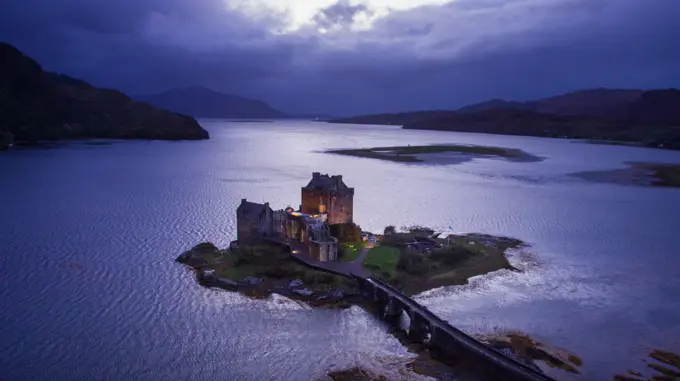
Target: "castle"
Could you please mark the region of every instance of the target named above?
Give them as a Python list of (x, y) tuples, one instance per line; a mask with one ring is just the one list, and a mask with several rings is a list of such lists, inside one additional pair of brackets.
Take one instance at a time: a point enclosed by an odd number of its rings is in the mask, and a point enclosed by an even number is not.
[(315, 172), (307, 185), (301, 189), (301, 204), (299, 210), (295, 211), (292, 207), (288, 207), (284, 210), (273, 210), (268, 203), (261, 204), (253, 203), (243, 199), (237, 210), (237, 235), (238, 245), (250, 244), (265, 241), (284, 243), (292, 248), (294, 253), (308, 256), (312, 259), (323, 262), (337, 260), (338, 256), (338, 240), (330, 234), (330, 225), (345, 224), (353, 224), (353, 204), (354, 188), (349, 188), (343, 181), (341, 176), (331, 176)]

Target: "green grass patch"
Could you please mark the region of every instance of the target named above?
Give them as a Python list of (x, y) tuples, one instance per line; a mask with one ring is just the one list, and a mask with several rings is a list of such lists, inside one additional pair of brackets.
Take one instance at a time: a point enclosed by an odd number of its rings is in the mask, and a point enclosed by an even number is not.
[(332, 288), (350, 290), (356, 282), (351, 279), (310, 268), (293, 259), (288, 251), (275, 245), (265, 245), (245, 246), (232, 250), (220, 250), (211, 243), (204, 243), (198, 245), (188, 252), (192, 253), (188, 258), (184, 258), (180, 261), (198, 270), (207, 269), (212, 269), (217, 277), (229, 279), (235, 281), (240, 281), (250, 276), (281, 284), (287, 284), (290, 280), (297, 279), (302, 280), (307, 288), (317, 291)]
[(219, 277), (230, 279), (236, 281), (240, 281), (250, 276), (255, 276), (257, 272), (257, 268), (250, 266), (241, 266), (237, 267), (227, 266), (219, 266), (215, 268), (215, 275)]
[(390, 279), (394, 277), (396, 272), (396, 268), (400, 258), (400, 252), (397, 248), (386, 246), (380, 246), (369, 249), (363, 265), (365, 268), (374, 272), (385, 278)]
[[(440, 247), (432, 247), (430, 251), (419, 252), (411, 249), (407, 245), (424, 234), (408, 232), (398, 232), (383, 237), (381, 248), (392, 248), (399, 251), (399, 255), (395, 275), (390, 274), (389, 282), (401, 288), (408, 296), (437, 287), (465, 284), (470, 277), (512, 267), (505, 256), (505, 250), (522, 246), (522, 241), (506, 237), (498, 237), (476, 233), (454, 236), (447, 239), (435, 238), (431, 239)], [(371, 264), (364, 266), (379, 274), (386, 267), (378, 262), (379, 270), (371, 268)]]
[(358, 149), (344, 149), (330, 150), (325, 152), (345, 155), (401, 162), (423, 162), (423, 160), (413, 155), (450, 152), (468, 154), (487, 155), (501, 157), (511, 159), (530, 159), (541, 160), (520, 150), (497, 147), (466, 145), (427, 145), (423, 146), (404, 146), (378, 147)]
[(365, 242), (359, 242), (355, 243), (341, 243), (341, 249), (340, 256), (339, 260), (343, 262), (351, 262), (355, 260), (360, 256), (361, 252), (365, 246)]

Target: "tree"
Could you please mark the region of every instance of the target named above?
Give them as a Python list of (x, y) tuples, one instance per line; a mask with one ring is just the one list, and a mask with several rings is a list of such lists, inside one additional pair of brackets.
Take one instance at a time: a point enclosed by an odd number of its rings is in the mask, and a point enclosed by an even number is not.
[(384, 235), (386, 236), (396, 234), (396, 230), (395, 226), (391, 225), (390, 225), (386, 227), (385, 227), (384, 231)]

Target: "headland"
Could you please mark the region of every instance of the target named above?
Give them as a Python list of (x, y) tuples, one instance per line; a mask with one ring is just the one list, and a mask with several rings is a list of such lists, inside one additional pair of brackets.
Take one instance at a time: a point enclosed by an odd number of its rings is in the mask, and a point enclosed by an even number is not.
[(0, 121), (0, 150), (7, 149), (20, 145), (37, 145), (49, 141), (100, 139), (186, 140), (209, 139), (209, 134), (194, 118), (154, 107), (146, 103), (134, 101), (119, 91), (94, 87), (83, 81), (63, 75), (47, 72), (35, 61), (9, 44), (0, 43)]

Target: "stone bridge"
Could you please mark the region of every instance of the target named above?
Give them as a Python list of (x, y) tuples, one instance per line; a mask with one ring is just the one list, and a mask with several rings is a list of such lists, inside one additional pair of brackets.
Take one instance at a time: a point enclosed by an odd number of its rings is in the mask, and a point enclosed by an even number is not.
[(435, 348), (440, 352), (474, 368), (493, 380), (512, 381), (555, 381), (538, 370), (511, 358), (457, 329), (438, 317), (426, 308), (389, 285), (373, 277), (365, 278), (354, 275), (362, 293), (378, 307), (378, 317), (390, 324), (400, 328), (401, 317), (404, 312), (408, 315), (410, 322), (408, 329), (409, 338), (413, 341), (422, 343)]

